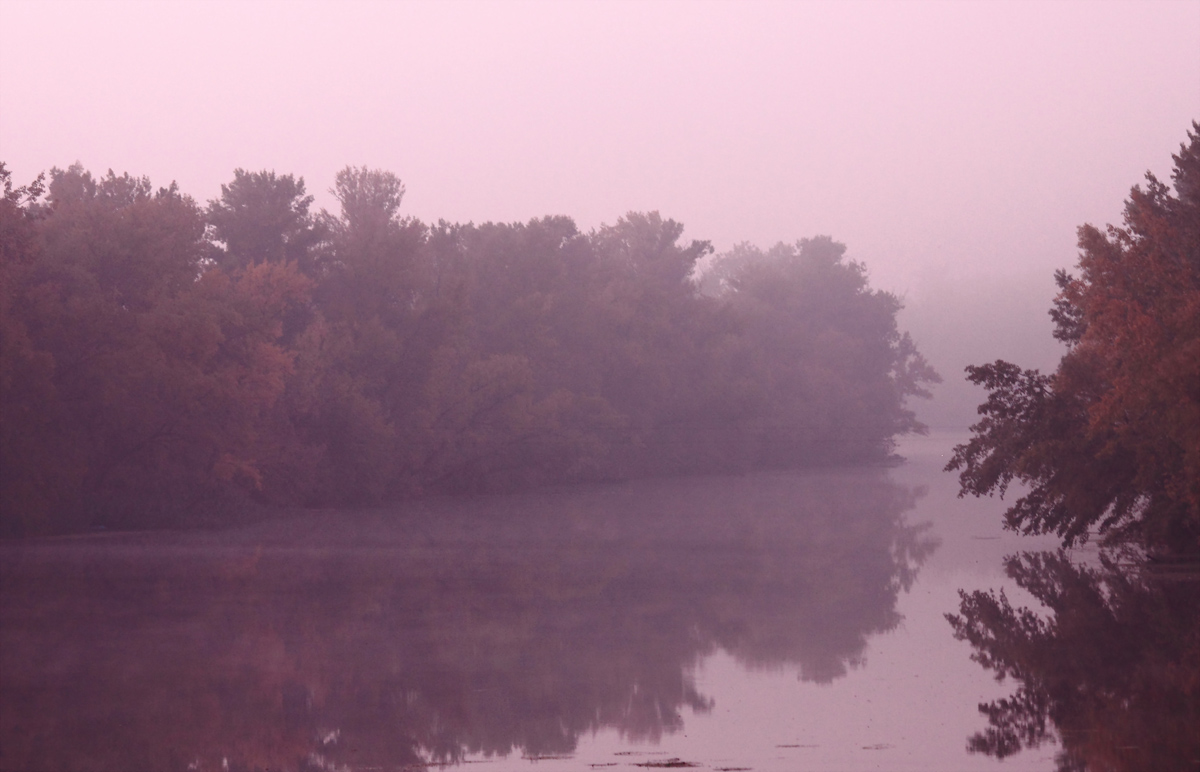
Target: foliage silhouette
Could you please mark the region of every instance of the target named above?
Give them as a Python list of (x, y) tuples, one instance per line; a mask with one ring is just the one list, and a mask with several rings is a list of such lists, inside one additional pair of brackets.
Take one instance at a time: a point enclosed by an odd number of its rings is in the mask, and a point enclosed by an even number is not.
[(1149, 173), (1145, 190), (1135, 186), (1126, 205), (1123, 228), (1110, 226), (1106, 235), (1089, 225), (1079, 229), (1079, 279), (1061, 271), (1055, 276), (1061, 290), (1052, 312), (1058, 338), (1070, 346), (1053, 375), (1044, 375), (1001, 361), (968, 369), (970, 380), (990, 390), (971, 440), (957, 448), (946, 470), (959, 470), (963, 494), (1003, 493), (1014, 480), (1030, 487), (1005, 514), (1008, 527), (1026, 533), (1057, 533), (1068, 546), (1086, 540), (1093, 529), (1110, 543), (1137, 542), (1152, 550), (1200, 554), (1200, 124), (1194, 124), (1188, 141), (1174, 157), (1175, 195)]
[(1194, 728), (1200, 724), (1200, 599), (1194, 565), (1174, 567), (1160, 563), (1129, 565), (1130, 556), (1105, 555), (1097, 568), (1075, 565), (1066, 553), (1028, 553), (1007, 559), (1006, 573), (1045, 607), (1043, 612), (1013, 608), (1003, 593), (963, 593), (960, 615), (947, 615), (958, 638), (969, 641), (976, 650), (972, 658), (995, 673), (998, 680), (1015, 679), (1019, 684), (1015, 695), (979, 707), (990, 727), (970, 739), (968, 749), (1001, 758), (1057, 738), (1063, 747), (1058, 756), (1059, 770), (1191, 770), (1200, 762), (1200, 741)]
[(1191, 770), (1200, 766), (1200, 612), (1196, 585), (1200, 564), (1200, 124), (1194, 123), (1188, 141), (1174, 157), (1175, 195), (1149, 173), (1146, 188), (1134, 187), (1126, 204), (1123, 227), (1102, 232), (1089, 225), (1079, 229), (1079, 279), (1061, 270), (1055, 276), (1060, 292), (1051, 311), (1057, 338), (1069, 346), (1054, 375), (1045, 375), (1002, 361), (968, 369), (969, 379), (990, 391), (970, 442), (957, 447), (946, 471), (960, 470), (961, 495), (1003, 494), (1014, 481), (1029, 487), (1005, 514), (1007, 527), (1025, 533), (1056, 533), (1068, 548), (1098, 534), (1104, 547), (1098, 569), (1073, 564), (1067, 553), (1010, 557), (1007, 573), (1043, 605), (1043, 610), (1014, 609), (1002, 593), (963, 594), (960, 615), (948, 615), (957, 637), (974, 645), (976, 662), (1020, 684), (1012, 697), (980, 706), (991, 726), (970, 740), (969, 749), (1002, 758), (1057, 736), (1061, 740), (1060, 770)]
[(171, 186), (154, 192), (148, 180), (110, 173), (98, 180), (77, 165), (51, 171), (49, 184), (14, 190), (7, 175), (0, 214), (3, 347), (0, 535), (17, 536), (87, 530), (234, 523), (267, 507), (366, 506), (428, 494), (509, 491), (546, 485), (658, 475), (793, 467), (885, 458), (896, 435), (922, 429), (904, 403), (938, 378), (896, 327), (897, 299), (868, 287), (862, 266), (844, 260), (844, 247), (825, 237), (777, 247), (735, 269), (718, 259), (731, 279), (717, 298), (696, 291), (695, 273), (710, 244), (683, 240), (683, 225), (654, 213), (631, 213), (586, 235), (564, 216), (517, 224), (425, 224), (401, 213), (405, 186), (389, 172), (348, 166), (334, 180), (340, 211), (311, 213), (303, 178), (241, 169), (205, 209)]

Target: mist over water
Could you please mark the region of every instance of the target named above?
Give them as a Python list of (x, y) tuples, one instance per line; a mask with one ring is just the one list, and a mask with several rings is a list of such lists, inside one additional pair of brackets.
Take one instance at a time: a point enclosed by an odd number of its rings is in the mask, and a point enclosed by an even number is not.
[[(650, 481), (551, 493), (474, 499), (436, 499), (389, 511), (329, 512), (222, 533), (118, 535), (32, 542), (3, 548), (4, 767), (119, 769), (217, 768), (225, 757), (237, 768), (304, 768), (326, 762), (362, 770), (483, 757), (508, 766), (528, 757), (562, 756), (591, 763), (591, 738), (618, 736), (632, 753), (666, 752), (688, 736), (691, 721), (780, 709), (766, 701), (728, 706), (706, 692), (706, 679), (729, 658), (734, 684), (766, 679), (794, 699), (817, 699), (858, 671), (870, 672), (879, 636), (907, 636), (903, 597), (921, 593), (923, 567), (942, 547), (934, 509), (920, 479), (932, 471), (926, 462), (914, 474), (867, 468)], [(900, 683), (915, 676), (901, 667), (872, 677)], [(777, 749), (746, 748), (756, 769)], [(840, 743), (807, 734), (827, 751)], [(961, 737), (947, 737), (949, 749), (961, 748)]]
[(280, 2), (0, 0), (0, 771), (362, 772), (487, 764), (489, 769), (944, 770), (1200, 769), (1200, 608), (1200, 447), (1197, 350), (1200, 2)]
[[(485, 763), (496, 769), (633, 769), (667, 764), (760, 769), (1050, 770), (1060, 746), (1054, 739), (1002, 761), (966, 751), (967, 740), (987, 726), (976, 705), (1015, 694), (1018, 683), (999, 683), (969, 658), (971, 646), (953, 639), (945, 614), (958, 610), (959, 590), (1003, 590), (1013, 604), (1039, 605), (1005, 570), (1005, 555), (1046, 562), (1042, 577), (1051, 583), (1098, 565), (1095, 550), (1076, 551), (1056, 565), (1054, 537), (1020, 537), (1000, 529), (998, 500), (958, 500), (954, 480), (940, 471), (960, 433), (905, 441), (903, 465), (645, 481), (509, 496), (433, 499), (387, 510), (322, 512), (223, 532), (120, 534), (30, 541), (2, 546), (0, 626), (0, 766), (6, 769), (224, 769), (409, 769), (431, 764)], [(1111, 690), (1131, 666), (1121, 653), (1146, 643), (1136, 629), (1120, 648), (1110, 641), (1132, 633), (1110, 623), (1086, 592), (1069, 601), (1087, 631), (1069, 644), (1098, 686)], [(1147, 727), (1129, 727), (1131, 748), (1153, 735), (1168, 766), (1187, 713), (1170, 697), (1133, 690)], [(1109, 576), (1112, 588), (1145, 613), (1195, 602), (1187, 579), (1140, 589)], [(1163, 633), (1150, 656), (1169, 657), (1183, 639), (1168, 631), (1189, 618), (1177, 609), (1145, 620)]]

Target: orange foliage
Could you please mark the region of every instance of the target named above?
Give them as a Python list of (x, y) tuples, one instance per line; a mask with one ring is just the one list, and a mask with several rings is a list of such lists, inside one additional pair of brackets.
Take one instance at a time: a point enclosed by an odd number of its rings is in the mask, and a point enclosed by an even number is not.
[(1158, 550), (1193, 552), (1200, 551), (1200, 124), (1194, 124), (1189, 143), (1175, 157), (1175, 194), (1150, 174), (1145, 189), (1134, 188), (1127, 203), (1123, 227), (1108, 227), (1106, 234), (1089, 225), (1079, 229), (1079, 278), (1060, 272), (1055, 276), (1062, 290), (1051, 313), (1058, 326), (1055, 336), (1071, 346), (1052, 378), (1002, 362), (968, 369), (971, 379), (992, 391), (970, 443), (959, 447), (948, 469), (961, 469), (962, 492), (980, 495), (1003, 491), (1013, 479), (1030, 483), (1030, 491), (1007, 512), (1009, 526), (1027, 532), (1057, 532), (1069, 544), (1086, 538), (1093, 527), (1111, 541), (1133, 540)]

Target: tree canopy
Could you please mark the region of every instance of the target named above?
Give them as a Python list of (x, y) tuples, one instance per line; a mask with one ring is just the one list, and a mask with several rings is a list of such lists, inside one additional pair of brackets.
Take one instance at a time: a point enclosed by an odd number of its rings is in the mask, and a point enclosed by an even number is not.
[(957, 447), (946, 471), (960, 470), (961, 495), (1002, 493), (1015, 481), (1025, 490), (1006, 514), (1007, 527), (1026, 533), (1055, 533), (1067, 548), (1098, 535), (1102, 546), (1098, 565), (1082, 566), (1068, 550), (1008, 558), (1007, 575), (1042, 604), (1042, 609), (1013, 608), (1003, 592), (961, 593), (960, 615), (947, 615), (957, 637), (975, 647), (974, 659), (1002, 679), (1019, 681), (1015, 695), (979, 706), (990, 726), (969, 741), (969, 749), (1002, 758), (1059, 736), (1058, 768), (1063, 772), (1194, 768), (1199, 750), (1195, 729), (1200, 711), (1200, 632), (1196, 605), (1200, 563), (1200, 124), (1194, 123), (1188, 141), (1174, 158), (1174, 194), (1152, 175), (1129, 195), (1122, 227), (1080, 227), (1078, 276), (1057, 271), (1059, 293), (1051, 312), (1057, 338), (1069, 347), (1054, 374), (1046, 375), (1003, 361), (968, 368), (970, 380), (990, 390), (971, 440)]
[(1126, 204), (1123, 225), (1102, 231), (1088, 224), (1079, 229), (1079, 276), (1060, 271), (1055, 275), (1060, 291), (1051, 313), (1056, 325), (1055, 336), (1069, 347), (1054, 374), (1046, 375), (1003, 361), (968, 368), (970, 380), (990, 390), (970, 441), (958, 447), (946, 470), (959, 470), (963, 494), (1003, 494), (1014, 480), (1029, 487), (1006, 513), (1008, 527), (1026, 533), (1056, 533), (1068, 547), (1097, 534), (1109, 543), (1130, 542), (1174, 552), (1200, 552), (1200, 124), (1194, 124), (1188, 141), (1174, 157), (1174, 194), (1150, 173), (1145, 188), (1134, 187)]
[(15, 189), (6, 171), (0, 211), (0, 327), (2, 331), (0, 533), (8, 535), (217, 522), (266, 506), (360, 506), (425, 494), (510, 490), (554, 483), (793, 466), (885, 458), (897, 434), (922, 430), (905, 403), (937, 378), (894, 321), (901, 304), (892, 295), (870, 289), (862, 266), (844, 259), (845, 247), (826, 237), (716, 258), (726, 280), (715, 292), (698, 290), (697, 267), (713, 250), (707, 242), (683, 238), (684, 226), (655, 212), (634, 213), (586, 234), (565, 216), (518, 223), (425, 223), (403, 214), (404, 184), (391, 172), (347, 166), (334, 180), (340, 212), (314, 211), (303, 178), (238, 169), (217, 199), (202, 207), (173, 185), (155, 190), (148, 179), (110, 173), (98, 178), (76, 165)]

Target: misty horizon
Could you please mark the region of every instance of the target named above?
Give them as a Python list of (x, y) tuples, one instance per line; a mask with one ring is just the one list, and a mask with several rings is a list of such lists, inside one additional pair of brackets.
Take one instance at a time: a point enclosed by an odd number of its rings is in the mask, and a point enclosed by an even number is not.
[(0, 0), (0, 769), (4, 772), (396, 772), (484, 763), (498, 770), (656, 769), (1139, 772), (1200, 767), (1200, 171), (1200, 1), (741, 0), (343, 0)]

